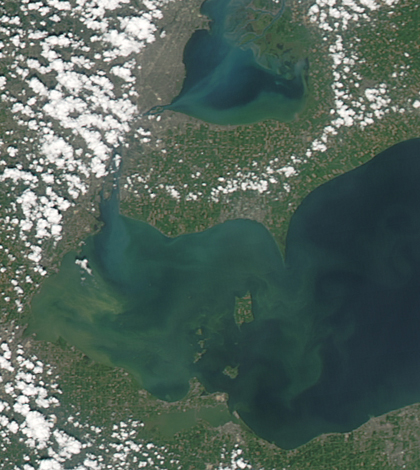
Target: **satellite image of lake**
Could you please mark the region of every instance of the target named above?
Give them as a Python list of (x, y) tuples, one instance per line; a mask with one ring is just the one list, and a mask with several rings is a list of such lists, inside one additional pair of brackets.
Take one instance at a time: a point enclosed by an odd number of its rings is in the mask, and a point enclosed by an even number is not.
[[(263, 51), (258, 45), (258, 40), (265, 39), (262, 43), (267, 48), (266, 37), (271, 28), (278, 28), (286, 6), (285, 1), (271, 3), (271, 9), (259, 10), (248, 0), (233, 1), (219, 0), (207, 0), (202, 7), (202, 13), (212, 19), (210, 30), (197, 30), (189, 41), (184, 52), (184, 60), (186, 75), (181, 92), (168, 106), (160, 107), (151, 112), (159, 112), (165, 109), (184, 113), (208, 122), (226, 125), (253, 123), (266, 119), (276, 119), (282, 121), (288, 121), (294, 119), (297, 113), (303, 109), (307, 92), (307, 76), (308, 62), (306, 57), (299, 58), (293, 57), (293, 42), (287, 50)], [(250, 33), (250, 24), (260, 32)], [(288, 23), (289, 17), (282, 20)]]
[[(369, 419), (369, 415), (381, 413), (419, 401), (420, 377), (416, 372), (419, 366), (420, 292), (420, 143), (419, 139), (401, 143), (385, 151), (364, 165), (319, 187), (304, 200), (291, 220), (284, 260), (273, 238), (264, 226), (251, 220), (240, 219), (229, 221), (202, 232), (169, 239), (150, 225), (119, 215), (117, 190), (100, 206), (104, 229), (87, 240), (81, 254), (71, 253), (65, 256), (60, 272), (46, 281), (41, 292), (33, 301), (33, 318), (29, 330), (42, 339), (55, 340), (60, 336), (96, 360), (124, 368), (135, 376), (140, 385), (159, 398), (171, 401), (181, 399), (188, 391), (190, 378), (198, 377), (209, 391), (223, 391), (229, 393), (229, 406), (259, 435), (283, 448), (296, 447), (323, 433), (350, 431)], [(235, 298), (244, 296), (251, 293), (254, 321), (238, 325), (233, 316)], [(222, 373), (227, 366), (238, 367), (238, 375), (233, 379)], [(205, 348), (197, 361), (198, 339), (204, 341)]]
[(419, 0), (4, 0), (0, 10), (0, 470), (305, 470), (420, 470), (420, 109)]

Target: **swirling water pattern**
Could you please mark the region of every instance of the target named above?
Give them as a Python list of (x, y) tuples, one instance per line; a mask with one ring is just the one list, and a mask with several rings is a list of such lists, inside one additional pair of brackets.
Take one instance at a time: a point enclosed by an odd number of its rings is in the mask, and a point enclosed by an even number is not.
[(281, 18), (284, 10), (284, 1), (273, 9), (271, 14), (269, 9), (263, 12), (270, 17), (270, 21), (260, 34), (249, 34), (247, 26), (253, 23), (245, 14), (260, 13), (258, 9), (253, 9), (251, 0), (207, 0), (202, 7), (203, 13), (212, 19), (210, 30), (197, 30), (187, 44), (184, 53), (184, 60), (186, 75), (181, 92), (169, 105), (152, 109), (150, 113), (158, 113), (167, 109), (187, 114), (205, 121), (225, 125), (244, 124), (256, 122), (266, 119), (276, 119), (282, 121), (290, 121), (303, 109), (307, 92), (306, 73), (308, 66), (307, 60), (301, 59), (286, 69), (278, 58), (261, 54), (255, 42), (264, 36), (270, 27)]
[[(99, 362), (122, 367), (131, 372), (140, 385), (161, 399), (176, 400), (187, 394), (189, 378), (196, 377), (211, 391), (223, 391), (229, 393), (229, 405), (259, 435), (285, 448), (295, 447), (322, 433), (349, 431), (376, 415), (420, 401), (420, 187), (420, 138), (401, 143), (385, 151), (366, 164), (317, 188), (302, 203), (291, 220), (284, 259), (271, 235), (264, 226), (254, 221), (241, 219), (229, 221), (202, 232), (170, 239), (146, 223), (119, 215), (117, 192), (101, 205), (104, 226), (98, 234), (89, 238), (80, 254), (70, 253), (65, 257), (59, 273), (47, 280), (32, 304), (33, 314), (27, 333), (36, 333), (40, 339), (55, 340), (60, 336)], [(236, 324), (233, 313), (236, 297), (242, 297), (251, 293), (254, 319), (248, 323)], [(87, 272), (74, 262), (87, 257), (91, 271)], [(223, 373), (227, 366), (238, 368), (236, 379)]]

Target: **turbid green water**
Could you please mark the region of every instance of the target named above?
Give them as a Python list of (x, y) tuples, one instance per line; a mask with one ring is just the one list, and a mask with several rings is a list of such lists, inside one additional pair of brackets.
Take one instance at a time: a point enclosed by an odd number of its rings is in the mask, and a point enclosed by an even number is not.
[[(289, 18), (282, 18), (285, 8), (285, 0), (276, 3), (268, 0), (258, 2), (264, 9), (257, 8), (252, 0), (206, 0), (202, 7), (202, 12), (212, 20), (210, 30), (200, 30), (194, 33), (186, 46), (183, 59), (186, 70), (186, 76), (181, 92), (170, 105), (157, 108), (151, 112), (160, 112), (166, 109), (184, 113), (209, 122), (225, 125), (253, 123), (266, 119), (276, 119), (282, 121), (291, 121), (303, 108), (305, 103), (307, 88), (306, 80), (308, 64), (306, 57), (298, 58), (291, 52), (293, 48), (293, 38), (287, 37), (269, 49), (266, 41), (262, 41), (269, 31), (273, 41), (281, 35), (282, 27), (279, 21), (290, 22)], [(279, 50), (285, 46), (283, 55)]]
[(228, 411), (225, 405), (220, 405), (212, 407), (205, 407), (198, 409), (191, 409), (184, 411), (180, 411), (164, 412), (152, 418), (144, 420), (145, 428), (147, 430), (156, 430), (165, 438), (170, 438), (180, 432), (187, 430), (195, 425), (201, 420), (208, 422), (211, 426), (216, 427), (221, 426), (231, 421), (238, 421)]
[[(132, 373), (142, 387), (161, 399), (176, 400), (187, 394), (189, 378), (198, 377), (209, 391), (223, 391), (229, 393), (229, 405), (257, 434), (286, 448), (295, 447), (322, 433), (355, 429), (370, 417), (420, 400), (420, 184), (420, 142), (418, 138), (392, 147), (366, 164), (319, 187), (305, 199), (291, 220), (284, 261), (273, 238), (264, 226), (251, 220), (229, 221), (200, 233), (169, 239), (148, 224), (120, 216), (117, 194), (102, 202), (101, 210), (104, 226), (100, 233), (88, 239), (81, 253), (69, 253), (64, 259), (60, 272), (46, 281), (40, 293), (32, 301), (33, 316), (27, 332), (36, 332), (39, 338), (53, 341), (61, 336), (97, 361), (123, 367)], [(244, 296), (248, 291), (252, 297), (254, 320), (239, 326), (234, 319), (235, 298)], [(238, 370), (236, 379), (223, 373), (227, 365)], [(88, 260), (90, 274), (76, 264), (77, 260)]]

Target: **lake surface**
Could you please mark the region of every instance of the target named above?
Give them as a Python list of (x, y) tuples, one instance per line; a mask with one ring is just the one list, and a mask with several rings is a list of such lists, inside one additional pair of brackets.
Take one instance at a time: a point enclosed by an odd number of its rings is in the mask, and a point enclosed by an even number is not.
[[(366, 164), (319, 187), (304, 200), (291, 220), (284, 260), (271, 234), (264, 226), (251, 220), (232, 220), (199, 233), (168, 238), (149, 225), (120, 215), (117, 192), (102, 202), (101, 211), (104, 227), (98, 234), (87, 239), (81, 253), (70, 252), (64, 259), (59, 273), (49, 278), (32, 303), (33, 314), (27, 333), (37, 333), (38, 338), (53, 341), (62, 337), (98, 362), (126, 368), (141, 385), (158, 398), (170, 401), (180, 399), (188, 392), (188, 380), (196, 376), (210, 392), (219, 391), (229, 393), (229, 405), (258, 435), (285, 448), (294, 448), (322, 433), (350, 431), (375, 416), (420, 400), (420, 138), (398, 144), (382, 153)], [(252, 297), (252, 322), (236, 323), (234, 314), (235, 300), (248, 294)], [(226, 367), (236, 371), (234, 375), (225, 374)]]
[(271, 0), (259, 1), (264, 5), (264, 9), (257, 8), (252, 0), (206, 0), (202, 7), (202, 13), (211, 19), (210, 30), (197, 30), (186, 45), (183, 59), (186, 70), (186, 75), (181, 92), (170, 105), (155, 108), (152, 112), (160, 112), (166, 109), (187, 114), (207, 122), (227, 125), (252, 123), (267, 119), (276, 119), (282, 121), (290, 121), (303, 109), (307, 92), (307, 76), (308, 62), (306, 56), (296, 52), (305, 41), (302, 26), (294, 39), (286, 32), (291, 22), (290, 11), (286, 9), (285, 0), (276, 3)]

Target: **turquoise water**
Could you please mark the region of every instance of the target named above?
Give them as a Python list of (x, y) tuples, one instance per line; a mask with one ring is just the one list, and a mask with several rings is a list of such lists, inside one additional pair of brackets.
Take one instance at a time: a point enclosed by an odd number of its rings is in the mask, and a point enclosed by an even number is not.
[(255, 3), (249, 0), (208, 0), (203, 4), (202, 12), (212, 19), (211, 30), (197, 30), (189, 41), (184, 52), (184, 62), (186, 70), (186, 76), (181, 92), (170, 105), (157, 108), (152, 112), (160, 112), (166, 109), (187, 114), (207, 122), (225, 125), (254, 123), (266, 119), (276, 119), (282, 121), (290, 121), (303, 109), (307, 92), (306, 75), (308, 64), (304, 58), (291, 64), (272, 54), (262, 53), (257, 43), (282, 16), (285, 6), (285, 1), (278, 4), (268, 1), (264, 13), (269, 19), (265, 28), (260, 34), (250, 33), (252, 23), (261, 19), (257, 16), (264, 14), (251, 6)]
[[(66, 255), (59, 273), (49, 278), (32, 303), (33, 314), (27, 333), (37, 333), (38, 338), (53, 341), (62, 337), (98, 362), (123, 367), (132, 373), (142, 387), (163, 400), (178, 400), (187, 393), (189, 379), (196, 376), (210, 392), (220, 391), (229, 393), (229, 406), (259, 435), (285, 448), (297, 447), (321, 433), (349, 431), (376, 415), (420, 401), (420, 184), (420, 139), (397, 144), (366, 164), (319, 187), (304, 200), (290, 221), (284, 260), (269, 230), (257, 222), (241, 219), (229, 221), (200, 233), (168, 238), (149, 225), (120, 215), (117, 192), (102, 202), (101, 210), (104, 226), (100, 233), (88, 239), (81, 252)], [(252, 297), (254, 321), (237, 325), (234, 319), (235, 298), (245, 296), (249, 292)], [(227, 366), (238, 367), (238, 375), (234, 380), (223, 373)], [(75, 261), (88, 259), (90, 274), (81, 268)]]

